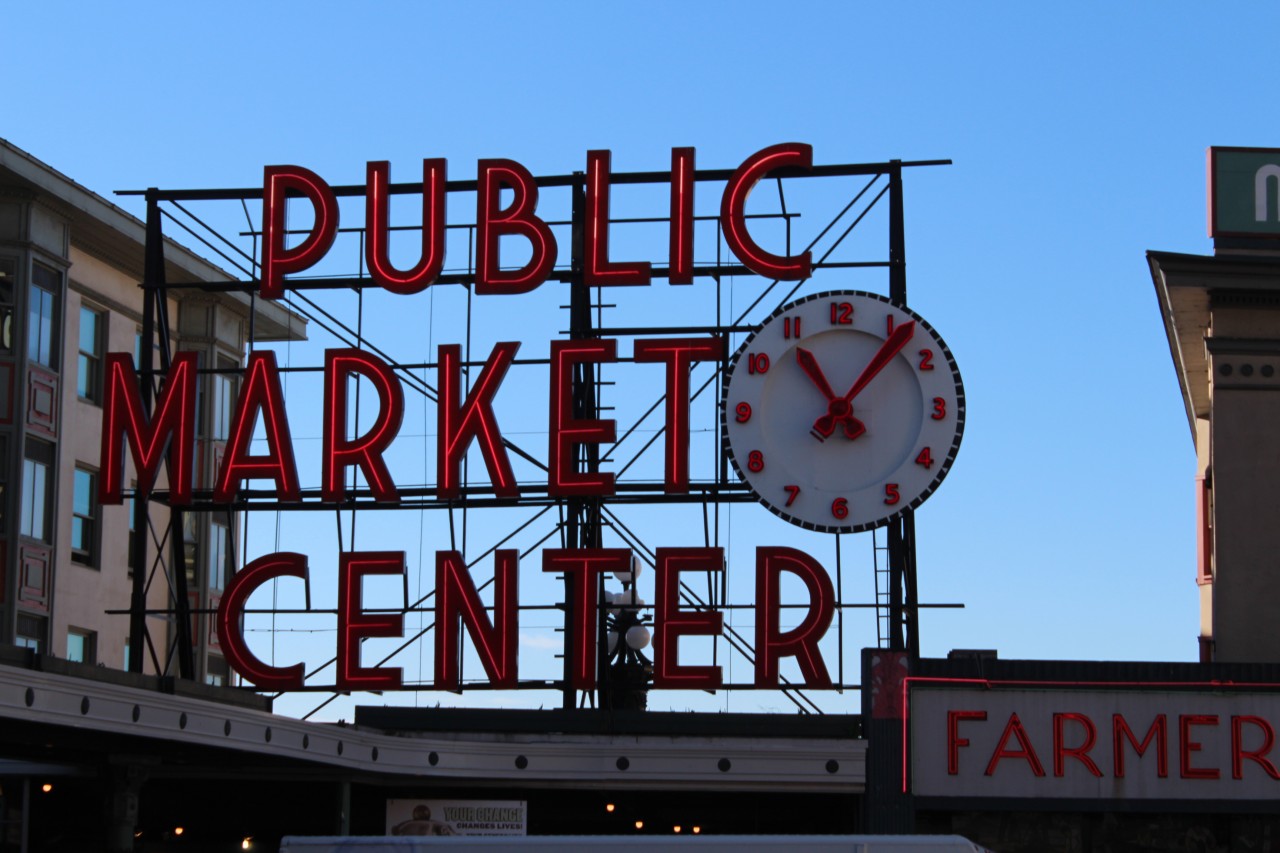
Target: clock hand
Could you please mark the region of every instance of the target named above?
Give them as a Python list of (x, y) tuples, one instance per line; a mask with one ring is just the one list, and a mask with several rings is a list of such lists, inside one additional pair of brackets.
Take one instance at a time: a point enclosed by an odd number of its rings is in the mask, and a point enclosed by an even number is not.
[(897, 327), (883, 343), (857, 379), (847, 394), (840, 398), (829, 399), (828, 412), (815, 421), (811, 433), (821, 441), (829, 437), (839, 423), (843, 423), (846, 439), (854, 440), (866, 431), (863, 423), (853, 416), (851, 402), (892, 359), (899, 353), (914, 334), (915, 322), (909, 321)]
[(843, 398), (847, 402), (851, 402), (866, 386), (902, 349), (914, 334), (915, 321), (911, 320), (904, 324), (897, 326), (893, 332), (882, 344), (849, 391)]
[(806, 374), (818, 388), (828, 401), (834, 400), (836, 397), (820, 367), (810, 350), (797, 346), (797, 362)]

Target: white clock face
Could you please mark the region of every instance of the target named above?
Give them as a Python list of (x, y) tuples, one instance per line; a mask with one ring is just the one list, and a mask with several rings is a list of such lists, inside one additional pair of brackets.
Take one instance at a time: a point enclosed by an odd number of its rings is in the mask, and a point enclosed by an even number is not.
[(786, 520), (806, 528), (828, 532), (856, 533), (884, 525), (923, 502), (945, 477), (959, 448), (965, 419), (965, 400), (960, 374), (945, 343), (921, 316), (874, 293), (842, 291), (814, 295), (780, 308), (738, 348), (726, 379), (722, 403), (723, 432), (734, 468), (765, 506)]

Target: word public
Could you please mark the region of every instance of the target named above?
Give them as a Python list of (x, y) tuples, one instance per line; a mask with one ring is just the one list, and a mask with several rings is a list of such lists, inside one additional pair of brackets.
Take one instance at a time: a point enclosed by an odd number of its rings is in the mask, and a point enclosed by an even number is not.
[[(537, 216), (538, 182), (523, 165), (511, 159), (481, 159), (477, 163), (475, 225), (475, 293), (480, 294), (518, 294), (532, 291), (545, 281), (557, 261), (557, 244), (549, 223)], [(302, 272), (318, 263), (329, 251), (339, 230), (339, 208), (334, 190), (315, 172), (299, 166), (266, 166), (263, 193), (263, 237), (260, 295), (272, 299), (284, 296), (286, 274)], [(367, 162), (365, 229), (365, 260), (371, 279), (386, 290), (402, 294), (418, 293), (437, 280), (445, 261), (447, 166), (445, 159), (423, 160), (422, 199), (422, 237), (420, 261), (409, 269), (398, 268), (390, 262), (390, 164), (384, 160)], [(721, 198), (720, 222), (727, 247), (750, 271), (772, 279), (801, 280), (811, 276), (811, 252), (786, 257), (766, 251), (753, 239), (746, 226), (745, 205), (752, 188), (769, 173), (782, 168), (811, 170), (812, 147), (802, 143), (783, 143), (765, 148), (747, 158), (728, 179)], [(652, 270), (649, 261), (617, 261), (609, 259), (610, 150), (594, 150), (587, 153), (582, 281), (589, 286), (650, 284)], [(695, 148), (674, 148), (671, 165), (669, 283), (693, 283)], [(313, 227), (296, 246), (286, 247), (286, 210), (289, 197), (300, 196), (313, 207)], [(531, 256), (519, 269), (502, 269), (499, 247), (502, 237), (526, 240)], [(512, 195), (509, 205), (500, 204), (504, 190)]]

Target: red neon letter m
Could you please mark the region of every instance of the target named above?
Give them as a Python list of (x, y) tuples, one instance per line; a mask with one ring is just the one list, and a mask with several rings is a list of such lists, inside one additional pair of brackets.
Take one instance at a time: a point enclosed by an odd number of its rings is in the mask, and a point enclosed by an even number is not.
[(174, 357), (150, 419), (144, 414), (138, 378), (129, 353), (108, 353), (105, 359), (105, 382), (101, 439), (99, 501), (104, 504), (121, 504), (124, 473), (124, 449), (126, 440), (137, 468), (138, 495), (147, 495), (153, 488), (162, 458), (168, 450), (170, 504), (188, 504), (191, 499), (197, 369), (197, 353), (180, 351)]

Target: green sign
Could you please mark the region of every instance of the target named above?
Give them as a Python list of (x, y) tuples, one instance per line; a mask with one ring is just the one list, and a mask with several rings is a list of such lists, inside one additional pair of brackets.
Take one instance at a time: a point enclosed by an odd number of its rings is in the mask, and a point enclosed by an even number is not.
[(1237, 236), (1280, 237), (1280, 149), (1210, 147), (1209, 152), (1209, 233), (1210, 237)]

